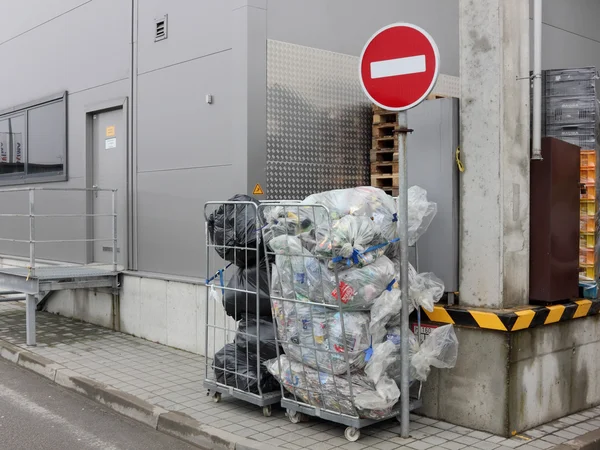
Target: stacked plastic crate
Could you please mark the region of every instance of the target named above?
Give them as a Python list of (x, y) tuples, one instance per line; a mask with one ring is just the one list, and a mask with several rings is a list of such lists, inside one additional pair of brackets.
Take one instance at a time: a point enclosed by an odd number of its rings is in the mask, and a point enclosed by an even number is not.
[(597, 70), (593, 66), (584, 68), (547, 70), (544, 75), (545, 99), (545, 135), (557, 138), (581, 147), (581, 178), (582, 192), (581, 196), (580, 263), (582, 274), (594, 280), (600, 278), (599, 237), (600, 225), (598, 211), (598, 199), (599, 175), (597, 168), (598, 104), (596, 93)]

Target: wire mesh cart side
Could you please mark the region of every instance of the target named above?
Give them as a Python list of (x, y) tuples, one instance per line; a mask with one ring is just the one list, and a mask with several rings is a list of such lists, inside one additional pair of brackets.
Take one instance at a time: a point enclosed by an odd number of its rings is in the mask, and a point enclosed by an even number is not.
[(220, 402), (224, 393), (262, 408), (265, 416), (271, 416), (271, 406), (280, 402), (281, 394), (277, 381), (264, 369), (263, 362), (277, 355), (272, 319), (267, 272), (268, 263), (264, 253), (257, 221), (257, 204), (243, 196), (239, 200), (222, 202), (207, 202), (204, 209), (206, 240), (206, 279), (207, 299), (204, 311), (205, 387), (216, 402)]
[[(395, 258), (397, 240), (390, 241), (375, 233), (371, 218), (350, 216), (333, 221), (329, 210), (321, 205), (281, 203), (277, 205), (260, 205), (258, 216), (264, 221), (261, 226), (265, 254), (270, 262), (268, 274), (277, 345), (277, 358), (266, 362), (267, 369), (281, 382), (281, 402), (291, 422), (296, 423), (313, 416), (345, 425), (345, 438), (355, 442), (360, 436), (360, 429), (381, 421), (398, 417), (400, 392), (396, 382), (381, 367), (383, 360), (392, 360), (399, 347), (386, 338), (386, 325), (399, 319), (400, 295), (396, 285), (396, 268), (390, 257)], [(368, 246), (356, 246), (345, 238), (363, 233)], [(421, 406), (420, 399), (411, 400), (411, 411)], [(383, 316), (377, 312), (384, 303), (388, 309)], [(415, 394), (420, 396), (420, 387), (415, 384)]]

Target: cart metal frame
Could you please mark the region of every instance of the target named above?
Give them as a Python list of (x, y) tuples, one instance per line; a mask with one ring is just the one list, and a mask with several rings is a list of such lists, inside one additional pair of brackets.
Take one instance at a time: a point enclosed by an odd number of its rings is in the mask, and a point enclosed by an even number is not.
[[(358, 440), (360, 436), (360, 429), (388, 419), (397, 418), (400, 423), (401, 410), (399, 401), (388, 415), (377, 419), (365, 418), (360, 417), (353, 401), (352, 406), (357, 414), (353, 415), (346, 414), (341, 411), (333, 411), (324, 407), (315, 406), (298, 399), (297, 390), (294, 386), (291, 392), (284, 387), (284, 383), (281, 383), (281, 404), (287, 411), (287, 415), (292, 423), (297, 423), (309, 416), (318, 417), (347, 426), (344, 434), (347, 440), (352, 441)], [(310, 305), (310, 321), (313, 325), (313, 306), (324, 308), (332, 312), (340, 314), (340, 321), (343, 337), (347, 336), (343, 316), (344, 312), (348, 313), (350, 310), (343, 307), (341, 301), (335, 305), (292, 298), (278, 297), (274, 291), (272, 269), (269, 265), (268, 272), (269, 284), (271, 288), (271, 300), (273, 307), (275, 334), (278, 344), (291, 344), (287, 342), (280, 342), (280, 336), (277, 331), (276, 307), (275, 302), (288, 302), (293, 303), (296, 314), (296, 326), (299, 326), (297, 304)], [(332, 223), (330, 211), (322, 205), (314, 205), (279, 202), (278, 206), (284, 209), (283, 220), (287, 222), (288, 212), (301, 218), (300, 210), (310, 210), (312, 214), (313, 224), (317, 224), (315, 210), (321, 210), (319, 217), (326, 218), (329, 235), (331, 236)], [(333, 367), (332, 356), (336, 351), (329, 349), (325, 349), (316, 345), (314, 326), (310, 325), (314, 346), (305, 346), (301, 342), (292, 344), (300, 348), (302, 354), (306, 350), (315, 352), (316, 371), (321, 375), (317, 353), (327, 353), (329, 357), (329, 367)], [(410, 411), (417, 409), (422, 406), (421, 395), (422, 384), (418, 381), (411, 386), (415, 396), (409, 402)], [(330, 262), (338, 256), (333, 248), (331, 257), (313, 255), (286, 253), (285, 256), (292, 257), (313, 258), (322, 262)], [(339, 377), (346, 377), (347, 382), (352, 380), (349, 353), (342, 351), (346, 364), (346, 372)], [(333, 264), (333, 271), (337, 293), (337, 298), (342, 299), (342, 294), (338, 274), (337, 264)], [(279, 253), (270, 250), (264, 236), (262, 240), (266, 256), (274, 256)], [(280, 378), (283, 373), (281, 361), (280, 345), (277, 345), (279, 370)], [(419, 325), (418, 330), (418, 339), (421, 344), (420, 327), (420, 308), (417, 308)], [(314, 394), (307, 385), (303, 390), (308, 393), (308, 398), (313, 398)], [(350, 398), (354, 399), (352, 382), (348, 382)], [(334, 376), (335, 395), (337, 399), (341, 398)], [(259, 208), (259, 217), (265, 217), (260, 211), (272, 205), (263, 204)], [(324, 399), (325, 395), (322, 390), (316, 394)], [(306, 366), (302, 363), (302, 369), (306, 379)], [(259, 228), (264, 231), (266, 224)], [(292, 371), (290, 362), (290, 372)]]
[[(204, 209), (205, 221), (206, 266), (206, 279), (207, 299), (205, 307), (205, 377), (203, 385), (208, 389), (207, 395), (212, 395), (214, 402), (220, 402), (223, 394), (231, 396), (262, 408), (263, 415), (267, 417), (271, 415), (272, 405), (279, 403), (282, 395), (278, 389), (272, 392), (263, 392), (260, 381), (261, 354), (260, 347), (260, 276), (257, 276), (255, 289), (239, 289), (227, 287), (226, 272), (228, 268), (237, 269), (236, 262), (226, 262), (218, 256), (216, 249), (220, 247), (224, 251), (243, 252), (247, 261), (248, 255), (253, 252), (258, 265), (262, 251), (260, 239), (256, 239), (256, 246), (248, 245), (250, 236), (246, 230), (245, 245), (241, 247), (211, 244), (208, 229), (208, 221), (210, 214), (217, 211), (220, 207), (233, 209), (234, 215), (234, 228), (237, 219), (238, 209), (243, 209), (246, 224), (251, 210), (257, 218), (257, 205), (251, 202), (221, 201), (206, 202)], [(256, 335), (249, 333), (242, 333), (247, 341), (256, 340), (256, 354), (249, 352), (248, 348), (239, 350), (236, 345), (233, 355), (237, 362), (239, 353), (245, 353), (246, 367), (250, 366), (251, 355), (258, 362), (256, 378), (227, 369), (226, 364), (221, 368), (215, 366), (214, 359), (211, 355), (211, 344), (216, 352), (220, 346), (231, 342), (238, 333), (237, 328), (238, 320), (232, 328), (233, 318), (227, 316), (223, 305), (211, 305), (210, 289), (217, 285), (222, 294), (233, 292), (235, 296), (245, 297), (247, 311), (250, 296), (254, 295), (256, 300), (256, 315), (248, 313), (247, 317), (251, 316), (256, 319)], [(254, 381), (258, 389), (258, 393), (227, 384), (227, 376), (245, 378), (247, 385)], [(223, 372), (226, 383), (218, 382), (214, 373), (215, 369)], [(255, 225), (258, 235), (260, 235), (258, 219)], [(222, 309), (222, 321), (217, 316)], [(245, 286), (248, 288), (248, 278), (246, 274)], [(227, 223), (225, 223), (224, 235), (227, 231)], [(237, 317), (237, 301), (235, 313)], [(220, 336), (222, 342), (217, 342)]]

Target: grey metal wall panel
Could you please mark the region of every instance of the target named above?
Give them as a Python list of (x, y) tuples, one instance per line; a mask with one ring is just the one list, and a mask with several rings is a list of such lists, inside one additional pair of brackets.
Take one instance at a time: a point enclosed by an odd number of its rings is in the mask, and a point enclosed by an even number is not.
[[(196, 167), (217, 166), (233, 164), (232, 136), (238, 128), (234, 120), (228, 120), (232, 113), (233, 100), (231, 96), (231, 51), (221, 53), (152, 72), (139, 77), (138, 88), (138, 171), (142, 172)], [(205, 102), (206, 94), (212, 94), (214, 103), (210, 105)]]
[[(600, 3), (596, 0), (543, 0), (543, 22), (552, 27), (600, 42), (600, 27), (598, 27), (598, 22), (600, 18)], [(530, 16), (532, 19), (533, 9), (533, 0), (530, 0)]]
[(357, 57), (269, 40), (267, 46), (267, 189), (269, 198), (282, 198), (291, 199), (302, 198), (316, 192), (337, 188), (345, 188), (369, 184), (369, 152), (371, 145), (371, 132), (372, 114), (370, 105), (361, 90), (357, 74)]
[[(138, 39), (138, 73), (143, 73), (229, 49), (231, 49), (231, 2), (220, 0), (203, 0), (199, 1), (181, 0), (139, 0), (138, 27), (139, 32)], [(168, 38), (158, 42), (154, 41), (155, 19), (168, 14)]]
[(408, 186), (417, 185), (427, 190), (429, 200), (437, 202), (438, 212), (428, 231), (419, 239), (418, 246), (420, 272), (432, 272), (444, 282), (447, 292), (458, 292), (458, 277), (459, 199), (458, 170), (455, 159), (455, 151), (459, 144), (459, 116), (458, 99), (445, 99), (424, 102), (408, 112), (408, 126), (415, 131), (408, 136)]
[(542, 63), (544, 69), (549, 69), (573, 67), (593, 66), (600, 67), (600, 42), (589, 39), (548, 25), (543, 25), (543, 32)]
[[(130, 29), (130, 3), (120, 0), (103, 0), (90, 2), (12, 39), (0, 43), (0, 61), (9, 69), (0, 71), (0, 86), (4, 86), (0, 100), (0, 110), (66, 90), (73, 93), (114, 82), (128, 77), (131, 33)], [(30, 13), (31, 5), (27, 2), (10, 2), (21, 5), (11, 20), (18, 22)], [(1, 16), (6, 17), (4, 9)]]
[(68, 12), (73, 9), (90, 2), (90, 0), (29, 0), (25, 2), (21, 1), (11, 1), (7, 0), (2, 2), (2, 13), (0, 16), (0, 44), (10, 39), (27, 32), (43, 24)]
[(370, 36), (380, 28), (394, 22), (409, 22), (421, 26), (431, 34), (440, 48), (440, 64), (442, 73), (455, 76), (459, 75), (458, 55), (459, 51), (458, 28), (459, 10), (457, 0), (280, 0), (268, 0), (268, 39), (276, 40), (358, 56)]
[(203, 207), (206, 201), (224, 200), (239, 192), (232, 177), (232, 167), (215, 167), (174, 171), (139, 173), (139, 205), (138, 209), (139, 219), (139, 270), (144, 271), (195, 277), (205, 277), (205, 247)]

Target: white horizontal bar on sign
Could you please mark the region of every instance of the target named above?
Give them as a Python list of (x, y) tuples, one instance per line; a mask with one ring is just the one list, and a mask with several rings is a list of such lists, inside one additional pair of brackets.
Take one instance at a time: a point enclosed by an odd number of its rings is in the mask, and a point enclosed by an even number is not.
[(370, 67), (371, 71), (371, 78), (373, 79), (418, 73), (426, 72), (426, 60), (425, 55), (418, 55), (420, 56), (406, 57), (374, 62), (372, 62)]

